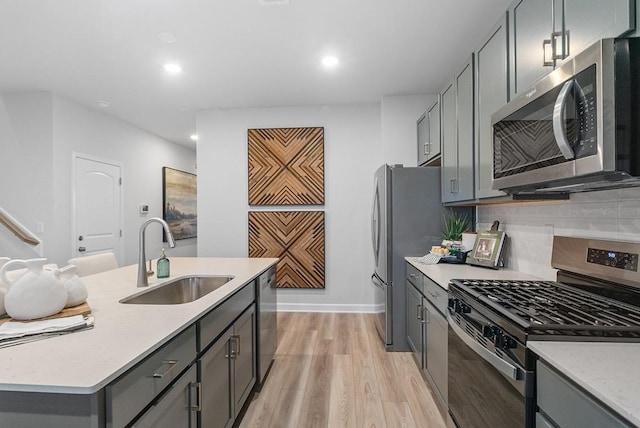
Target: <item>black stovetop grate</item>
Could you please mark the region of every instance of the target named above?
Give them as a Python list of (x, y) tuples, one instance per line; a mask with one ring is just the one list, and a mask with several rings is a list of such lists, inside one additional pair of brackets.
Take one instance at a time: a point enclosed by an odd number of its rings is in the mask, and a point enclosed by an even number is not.
[(561, 332), (567, 334), (582, 332), (589, 334), (626, 334), (640, 335), (640, 308), (580, 290), (560, 283), (550, 281), (498, 280), (451, 280), (458, 286), (499, 313), (505, 315), (529, 332)]

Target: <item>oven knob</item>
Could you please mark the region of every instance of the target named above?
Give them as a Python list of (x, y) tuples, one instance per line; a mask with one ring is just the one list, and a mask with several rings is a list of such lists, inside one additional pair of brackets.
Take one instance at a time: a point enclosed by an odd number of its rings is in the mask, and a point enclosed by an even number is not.
[(499, 332), (499, 329), (494, 326), (483, 326), (483, 327), (482, 331), (483, 337), (491, 339), (492, 338)]
[(464, 303), (456, 299), (454, 307), (454, 312), (460, 314), (469, 313), (471, 312), (471, 308)]
[(494, 338), (494, 344), (496, 348), (505, 349), (514, 348), (516, 347), (516, 343), (514, 339), (501, 333), (498, 333)]

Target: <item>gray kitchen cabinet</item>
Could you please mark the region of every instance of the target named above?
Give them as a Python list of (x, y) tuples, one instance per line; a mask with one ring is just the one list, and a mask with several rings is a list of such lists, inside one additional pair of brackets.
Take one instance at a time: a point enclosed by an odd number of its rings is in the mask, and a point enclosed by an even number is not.
[(423, 277), (425, 297), (423, 300), (424, 311), (425, 335), (426, 340), (425, 347), (425, 364), (427, 376), (435, 390), (437, 392), (442, 403), (446, 404), (448, 397), (448, 389), (447, 385), (448, 371), (447, 353), (448, 339), (448, 325), (445, 315), (448, 302), (447, 292), (429, 278)]
[(429, 152), (429, 138), (428, 119), (426, 111), (425, 113), (421, 115), (417, 122), (417, 138), (418, 158), (417, 165), (420, 166), (424, 165), (427, 161)]
[(407, 340), (412, 351), (421, 369), (424, 368), (424, 359), (423, 357), (424, 345), (423, 334), (424, 336), (423, 317), (423, 296), (410, 281), (406, 282), (407, 291), (406, 295), (407, 335)]
[(455, 87), (453, 82), (450, 82), (441, 93), (440, 99), (441, 105), (441, 146), (442, 158), (441, 162), (442, 188), (442, 202), (449, 202), (453, 200), (455, 183), (457, 179), (457, 150), (458, 152), (456, 125), (456, 108)]
[(256, 380), (255, 327), (255, 304), (251, 304), (237, 319), (234, 323), (223, 332), (210, 346), (199, 359), (200, 379), (202, 386), (202, 397), (200, 417), (200, 426), (207, 427), (231, 427), (251, 392)]
[(475, 76), (476, 80), (475, 91), (476, 113), (475, 164), (475, 194), (478, 199), (497, 197), (506, 195), (503, 191), (492, 189), (493, 153), (493, 144), (491, 115), (508, 102), (508, 18), (506, 13), (499, 21), (475, 52)]
[(612, 428), (619, 427), (630, 427), (634, 425), (626, 421), (554, 369), (539, 359), (536, 364), (536, 397), (538, 408), (536, 415), (536, 427), (585, 428), (591, 427), (595, 428), (604, 427)]
[(510, 9), (512, 36), (512, 80), (511, 96), (517, 94), (554, 68), (563, 59), (578, 52), (600, 38), (617, 37), (626, 34), (635, 28), (635, 1), (631, 0), (517, 0)]
[(471, 57), (454, 77), (453, 85), (448, 86), (442, 94), (441, 99), (442, 108), (441, 112), (442, 116), (442, 203), (473, 200), (474, 194), (474, 88), (473, 54)]
[(438, 98), (421, 117), (417, 120), (418, 148), (418, 165), (432, 164), (436, 159), (440, 157), (441, 152), (440, 131), (440, 103)]
[(429, 141), (428, 150), (428, 158), (427, 160), (429, 163), (435, 159), (439, 158), (441, 154), (440, 118), (440, 101), (439, 96), (427, 111)]
[(162, 395), (158, 399), (154, 401), (152, 406), (131, 426), (137, 428), (173, 428), (178, 427), (193, 428), (197, 427), (197, 413), (199, 409), (198, 396), (198, 389), (200, 385), (197, 381), (197, 373), (196, 366), (192, 365), (190, 369), (184, 374)]
[[(196, 353), (196, 326), (191, 326), (106, 387), (106, 427), (121, 427), (127, 425), (151, 403), (157, 402), (171, 384), (178, 379), (179, 375), (195, 361)], [(158, 404), (161, 408), (167, 406)], [(169, 405), (169, 409), (175, 409)]]
[(447, 380), (448, 374), (447, 356), (448, 336), (448, 325), (444, 314), (448, 303), (447, 292), (409, 263), (407, 263), (406, 294), (407, 334), (409, 343), (418, 365), (424, 372), (428, 380), (444, 408), (446, 408), (448, 396)]

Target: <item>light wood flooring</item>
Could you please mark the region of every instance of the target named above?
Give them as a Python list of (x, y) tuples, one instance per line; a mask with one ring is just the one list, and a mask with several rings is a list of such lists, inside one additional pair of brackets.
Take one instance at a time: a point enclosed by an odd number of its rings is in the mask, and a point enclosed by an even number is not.
[(274, 363), (261, 391), (254, 396), (240, 424), (240, 428), (255, 427), (265, 428), (272, 427), (403, 427), (438, 428), (446, 426), (428, 387), (410, 353), (385, 352), (382, 342), (375, 330), (373, 314), (315, 313), (286, 313), (278, 313), (278, 346)]

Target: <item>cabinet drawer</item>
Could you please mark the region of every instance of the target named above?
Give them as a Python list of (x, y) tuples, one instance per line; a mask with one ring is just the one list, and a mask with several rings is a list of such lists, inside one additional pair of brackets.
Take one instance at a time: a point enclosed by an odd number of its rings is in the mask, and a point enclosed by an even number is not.
[(448, 303), (448, 294), (446, 290), (445, 290), (436, 283), (425, 276), (424, 281), (424, 295), (442, 314), (446, 314), (446, 311)]
[(200, 327), (200, 335), (199, 350), (200, 352), (207, 348), (248, 306), (255, 301), (255, 282), (252, 281), (237, 292), (223, 303), (212, 310), (199, 321)]
[(423, 275), (421, 271), (420, 271), (412, 265), (406, 262), (406, 276), (407, 280), (413, 284), (422, 294), (423, 291)]
[(605, 427), (630, 427), (604, 406), (543, 363), (538, 360), (537, 365), (537, 403), (541, 411), (556, 424), (564, 428)]
[(124, 426), (131, 421), (134, 417), (169, 385), (185, 369), (196, 359), (196, 329), (193, 325), (163, 346), (106, 388), (107, 416), (107, 426), (118, 427)]

